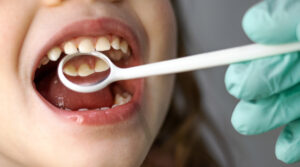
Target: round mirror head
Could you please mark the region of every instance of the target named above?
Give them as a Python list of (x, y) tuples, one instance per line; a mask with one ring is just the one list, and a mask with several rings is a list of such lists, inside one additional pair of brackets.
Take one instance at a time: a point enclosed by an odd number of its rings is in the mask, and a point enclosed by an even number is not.
[(99, 90), (103, 88), (109, 84), (109, 80), (108, 79), (111, 73), (111, 69), (112, 65), (111, 61), (104, 54), (97, 52), (93, 52), (89, 53), (77, 53), (72, 55), (68, 55), (63, 58), (60, 62), (58, 68), (58, 75), (63, 84), (70, 89), (77, 92), (85, 93), (94, 92)]

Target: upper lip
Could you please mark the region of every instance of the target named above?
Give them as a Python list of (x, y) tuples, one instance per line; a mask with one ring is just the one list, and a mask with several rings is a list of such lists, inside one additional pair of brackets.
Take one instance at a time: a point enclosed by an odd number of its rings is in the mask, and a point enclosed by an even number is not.
[(91, 19), (87, 19), (79, 21), (74, 22), (64, 27), (54, 35), (38, 53), (38, 55), (35, 60), (31, 75), (31, 79), (33, 82), (35, 72), (41, 60), (47, 53), (51, 48), (62, 43), (63, 42), (76, 37), (85, 36), (98, 36), (110, 34), (116, 35), (126, 40), (129, 44), (131, 48), (132, 52), (133, 59), (140, 61), (141, 60), (140, 53), (140, 43), (138, 38), (136, 34), (132, 28), (121, 20), (113, 18), (104, 17), (104, 18)]

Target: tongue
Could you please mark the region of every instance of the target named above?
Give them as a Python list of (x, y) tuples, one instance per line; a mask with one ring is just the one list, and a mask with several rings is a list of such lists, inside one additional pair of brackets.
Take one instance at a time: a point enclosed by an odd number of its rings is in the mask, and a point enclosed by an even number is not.
[(97, 92), (91, 93), (79, 93), (72, 91), (64, 86), (60, 81), (58, 77), (57, 76), (56, 72), (53, 72), (48, 75), (44, 77), (38, 82), (36, 84), (37, 89), (44, 98), (54, 105), (60, 108), (67, 109), (75, 110), (82, 109), (95, 109), (104, 107), (108, 107), (112, 106), (114, 102), (113, 95), (111, 91), (108, 87)]

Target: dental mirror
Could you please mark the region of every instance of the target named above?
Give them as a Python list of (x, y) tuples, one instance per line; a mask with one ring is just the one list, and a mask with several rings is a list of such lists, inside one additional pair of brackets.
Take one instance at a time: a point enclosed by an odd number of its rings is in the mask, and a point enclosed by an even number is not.
[(96, 91), (102, 89), (112, 82), (108, 82), (112, 79), (111, 70), (112, 69), (118, 68), (110, 61), (111, 60), (102, 53), (98, 52), (92, 52), (90, 53), (77, 53), (70, 55), (65, 56), (60, 62), (58, 68), (58, 75), (62, 83), (71, 90), (83, 93), (88, 93)]
[[(102, 53), (98, 52), (84, 53), (78, 53), (65, 56), (60, 62), (58, 68), (58, 76), (63, 84), (70, 89), (77, 92), (86, 93), (95, 92), (104, 88), (110, 84), (116, 81), (133, 79), (159, 75), (171, 74), (190, 71), (219, 66), (240, 62), (286, 53), (300, 50), (300, 43), (290, 43), (292, 44), (274, 45), (268, 45), (254, 44), (210, 52), (164, 61), (132, 67), (126, 68), (119, 68), (106, 56)], [(68, 65), (74, 64), (75, 68), (77, 59), (86, 59), (92, 60), (94, 63), (94, 73), (88, 71), (80, 75), (72, 76), (72, 67), (68, 67)], [(99, 63), (95, 69), (97, 61)], [(93, 62), (89, 64), (93, 67)], [(89, 77), (85, 75), (90, 74)]]

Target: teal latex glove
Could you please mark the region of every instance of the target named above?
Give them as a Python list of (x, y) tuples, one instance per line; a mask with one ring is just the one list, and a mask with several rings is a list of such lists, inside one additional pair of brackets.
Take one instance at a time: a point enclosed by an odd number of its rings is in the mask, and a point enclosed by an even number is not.
[[(299, 52), (294, 52), (276, 56), (232, 65), (228, 68), (225, 79), (225, 83), (229, 93), (241, 100), (234, 110), (232, 117), (232, 123), (235, 129), (242, 134), (250, 135), (263, 133), (281, 126), (286, 125), (279, 137), (276, 144), (276, 157), (286, 163), (293, 163), (300, 160), (300, 56)], [(257, 43), (270, 44), (278, 44), (289, 43), (299, 41), (300, 37), (300, 0), (266, 0), (256, 5), (249, 10), (244, 17), (243, 24), (243, 28), (250, 39)]]

